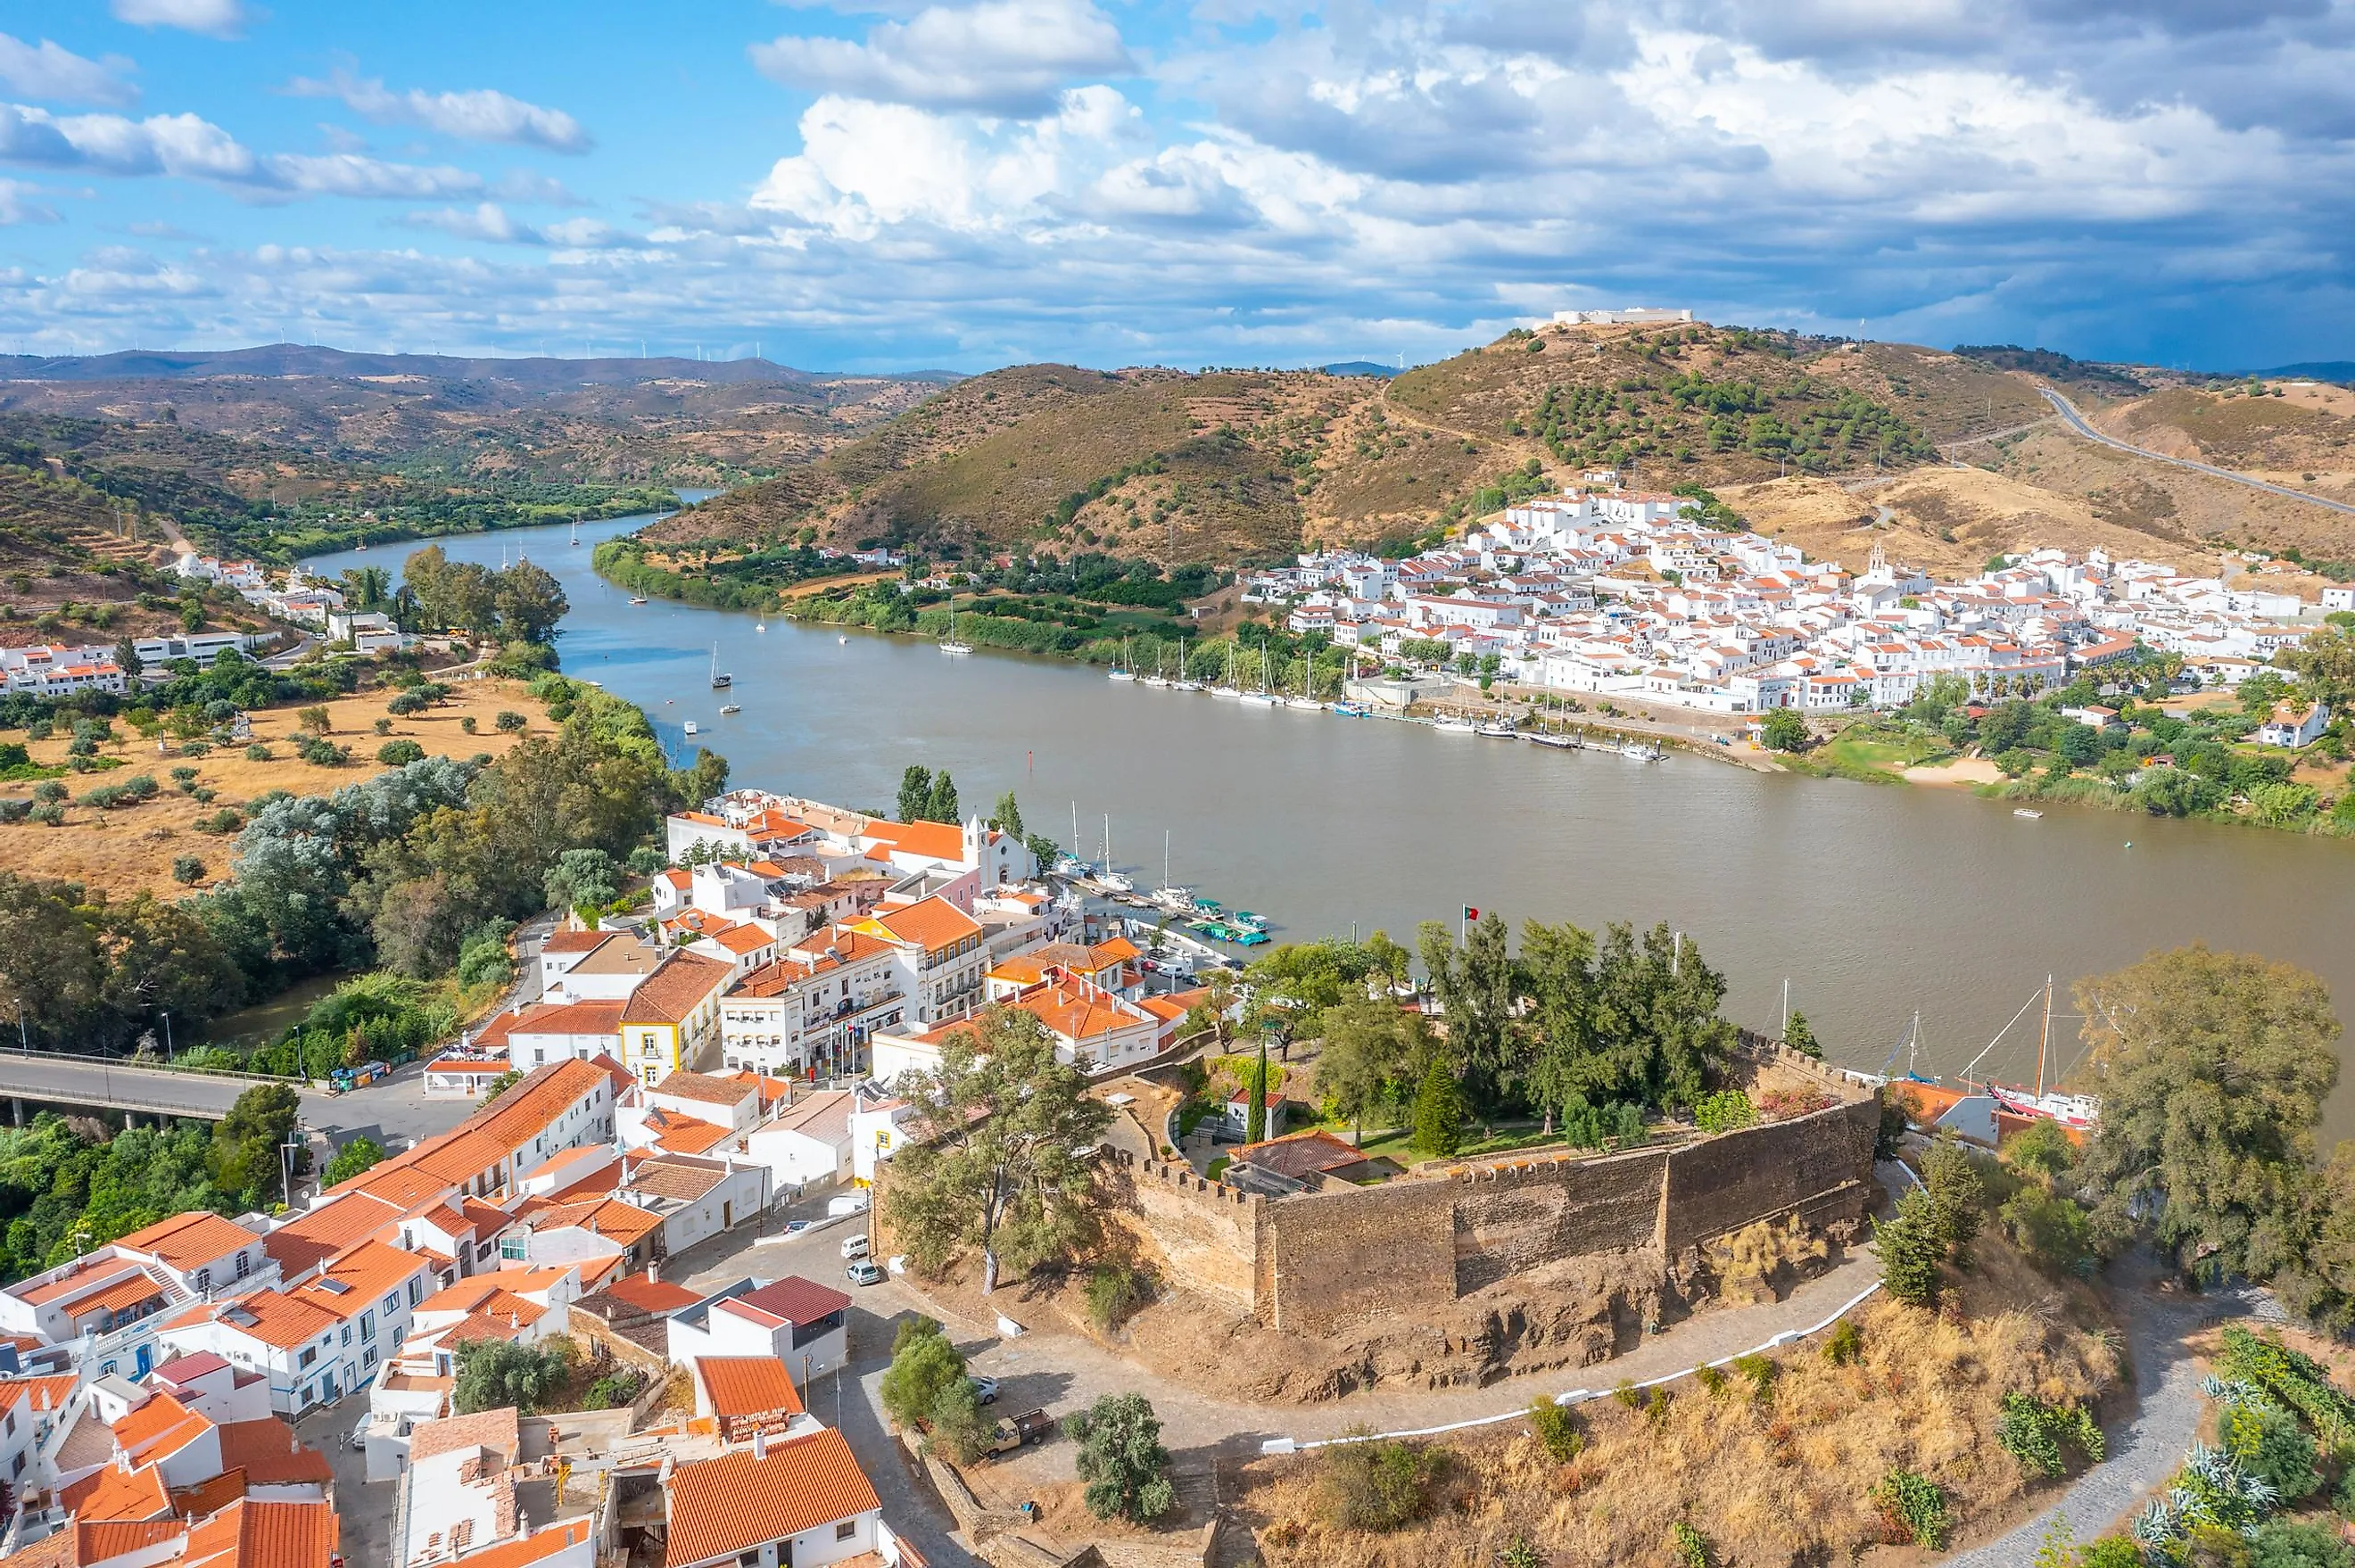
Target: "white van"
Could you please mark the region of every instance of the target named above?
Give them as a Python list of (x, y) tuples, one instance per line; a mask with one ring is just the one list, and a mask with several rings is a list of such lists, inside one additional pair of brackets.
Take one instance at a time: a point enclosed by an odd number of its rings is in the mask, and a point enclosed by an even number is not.
[(869, 1239), (867, 1233), (862, 1232), (845, 1238), (841, 1244), (841, 1257), (847, 1262), (864, 1259), (869, 1257)]

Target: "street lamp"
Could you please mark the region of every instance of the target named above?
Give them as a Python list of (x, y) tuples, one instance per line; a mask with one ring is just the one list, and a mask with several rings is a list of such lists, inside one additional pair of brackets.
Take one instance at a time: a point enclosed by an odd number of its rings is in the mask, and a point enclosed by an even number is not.
[(174, 1053), (168, 1010), (163, 1010), (160, 1014), (164, 1024), (166, 1040), (166, 1053), (167, 1066), (173, 1062)]
[(291, 1210), (293, 1194), (292, 1190), (292, 1151), (306, 1147), (306, 1140), (298, 1139), (295, 1135), (302, 1131), (299, 1122), (290, 1132), (289, 1138), (279, 1146), (282, 1156), (282, 1201)]

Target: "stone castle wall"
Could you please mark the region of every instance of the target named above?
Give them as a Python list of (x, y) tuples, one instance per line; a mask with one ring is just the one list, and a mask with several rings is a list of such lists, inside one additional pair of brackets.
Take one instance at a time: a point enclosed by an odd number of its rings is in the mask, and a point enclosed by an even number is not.
[(1849, 1084), (1838, 1104), (1810, 1115), (1684, 1143), (1599, 1156), (1546, 1156), (1457, 1168), (1442, 1175), (1272, 1199), (1237, 1194), (1178, 1166), (1125, 1160), (1136, 1202), (1132, 1223), (1159, 1252), (1175, 1280), (1288, 1331), (1324, 1337), (1392, 1317), (1411, 1318), (1533, 1269), (1579, 1256), (1649, 1252), (1669, 1261), (1749, 1224), (1796, 1215), (1817, 1230), (1852, 1226), (1866, 1213), (1879, 1103)]

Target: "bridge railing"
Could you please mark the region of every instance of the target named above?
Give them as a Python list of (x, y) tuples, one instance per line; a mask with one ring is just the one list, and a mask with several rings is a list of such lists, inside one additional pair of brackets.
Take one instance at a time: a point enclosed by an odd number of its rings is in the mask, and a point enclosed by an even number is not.
[(155, 1061), (146, 1061), (47, 1050), (28, 1051), (0, 1051), (0, 1061), (54, 1061), (71, 1064), (94, 1065), (125, 1072), (166, 1073), (192, 1077), (207, 1077), (258, 1083), (281, 1083), (304, 1086), (311, 1081), (306, 1078)]

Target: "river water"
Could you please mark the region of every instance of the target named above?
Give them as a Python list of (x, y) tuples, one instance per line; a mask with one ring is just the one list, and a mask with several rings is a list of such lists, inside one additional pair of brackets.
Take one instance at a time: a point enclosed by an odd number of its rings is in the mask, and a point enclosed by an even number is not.
[[(562, 527), (441, 539), (449, 555), (496, 564), (521, 551), (561, 578), (572, 603), (559, 644), (564, 668), (644, 706), (674, 749), (687, 719), (732, 763), (733, 781), (867, 808), (890, 808), (907, 764), (951, 769), (969, 811), (1014, 788), (1028, 827), (1057, 838), (1097, 855), (1108, 813), (1114, 857), (1149, 887), (1169, 875), (1211, 897), (1271, 916), (1282, 939), (1384, 929), (1410, 945), (1417, 921), (1456, 922), (1463, 905), (1510, 920), (1669, 922), (1730, 977), (1730, 1015), (1761, 1029), (1776, 1025), (1784, 982), (1837, 1061), (1881, 1071), (1920, 1011), (1922, 1071), (1958, 1073), (2052, 973), (2064, 1016), (2072, 980), (2192, 940), (2288, 960), (2321, 973), (2344, 1008), (2355, 1004), (2355, 843), (2051, 805), (2036, 822), (1966, 792), (1764, 774), (1680, 753), (1658, 764), (1314, 713), (1263, 709), (1107, 680), (1101, 669), (988, 650), (953, 659), (921, 639), (825, 629), (657, 601), (637, 607), (590, 571), (591, 546), (646, 520), (619, 517), (582, 528), (575, 549)], [(1978, 1070), (2017, 1082), (2035, 1072), (2038, 1016), (2031, 1008)], [(308, 564), (328, 575), (355, 563), (397, 566), (410, 546), (321, 557)], [(2054, 1069), (2077, 1057), (2076, 1021), (2055, 1019)], [(2355, 1083), (2332, 1106), (2331, 1133), (2355, 1133)], [(724, 696), (709, 688), (713, 646), (735, 684)]]

